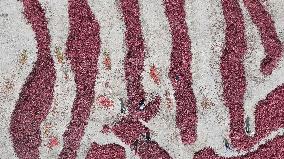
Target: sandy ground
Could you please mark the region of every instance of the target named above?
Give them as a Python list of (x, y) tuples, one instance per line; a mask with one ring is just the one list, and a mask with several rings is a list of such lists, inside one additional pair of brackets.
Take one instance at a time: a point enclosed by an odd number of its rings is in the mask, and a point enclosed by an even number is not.
[[(150, 98), (150, 94), (159, 94), (162, 98), (161, 110), (158, 115), (149, 122), (144, 124), (152, 130), (152, 138), (160, 144), (174, 159), (189, 159), (193, 157), (194, 152), (202, 149), (206, 146), (211, 146), (220, 156), (232, 156), (237, 153), (233, 150), (227, 150), (224, 145), (224, 138), (229, 139), (229, 118), (228, 109), (223, 105), (221, 79), (219, 67), (221, 53), (224, 42), (224, 33), (225, 25), (220, 1), (202, 0), (186, 0), (185, 10), (187, 14), (186, 19), (192, 44), (192, 58), (193, 88), (197, 101), (198, 124), (197, 129), (197, 141), (191, 145), (183, 145), (177, 128), (175, 124), (175, 103), (173, 95), (173, 89), (168, 78), (169, 64), (171, 49), (171, 38), (168, 21), (165, 14), (162, 0), (139, 0), (143, 34), (147, 48), (142, 83), (147, 94), (146, 100)], [(91, 143), (96, 142), (100, 144), (115, 143), (122, 145), (126, 150), (127, 158), (138, 158), (129, 147), (111, 133), (107, 135), (101, 132), (102, 126), (106, 124), (110, 124), (119, 118), (120, 104), (120, 98), (127, 99), (123, 63), (125, 52), (124, 35), (125, 27), (115, 0), (89, 0), (89, 4), (101, 27), (100, 37), (102, 42), (101, 52), (109, 52), (112, 63), (112, 69), (108, 71), (104, 69), (102, 53), (99, 59), (99, 74), (97, 78), (95, 89), (95, 98), (103, 95), (108, 97), (114, 101), (114, 106), (110, 109), (104, 108), (95, 101), (92, 108), (90, 118), (78, 154), (79, 159), (84, 158)], [(19, 96), (20, 89), (31, 70), (36, 59), (36, 44), (34, 32), (22, 14), (23, 8), (22, 3), (14, 0), (1, 0), (0, 5), (0, 113), (1, 118), (0, 127), (0, 159), (16, 158), (8, 130), (12, 111)], [(69, 62), (64, 55), (62, 63), (58, 59), (56, 48), (64, 53), (68, 30), (67, 0), (56, 1), (52, 0), (40, 0), (49, 21), (48, 26), (52, 40), (51, 47), (56, 69), (56, 80), (55, 95), (50, 113), (41, 126), (42, 144), (40, 148), (41, 159), (56, 159), (61, 150), (63, 145), (62, 136), (70, 120), (72, 104), (75, 96), (75, 84)], [(284, 82), (284, 61), (282, 57), (278, 68), (271, 76), (265, 77), (259, 71), (260, 62), (264, 55), (264, 51), (257, 28), (252, 22), (242, 2), (240, 2), (244, 14), (249, 50), (245, 60), (246, 75), (248, 83), (244, 106), (246, 115), (250, 117), (253, 133), (254, 131), (254, 116), (255, 104), (277, 86)], [(264, 4), (274, 19), (277, 32), (280, 39), (284, 43), (284, 0), (267, 0)], [(154, 83), (149, 74), (150, 68), (154, 63), (161, 74), (161, 82), (159, 86)], [(174, 104), (170, 108), (166, 106), (165, 91), (169, 91)], [(51, 137), (56, 137), (59, 142), (58, 146), (49, 149), (48, 144)], [(280, 129), (266, 138), (271, 138), (284, 130)], [(255, 149), (261, 144), (265, 143), (267, 139), (263, 139), (259, 144), (255, 145)], [(207, 106), (203, 106), (204, 100), (210, 101)], [(109, 82), (109, 87), (105, 87), (105, 82)]]

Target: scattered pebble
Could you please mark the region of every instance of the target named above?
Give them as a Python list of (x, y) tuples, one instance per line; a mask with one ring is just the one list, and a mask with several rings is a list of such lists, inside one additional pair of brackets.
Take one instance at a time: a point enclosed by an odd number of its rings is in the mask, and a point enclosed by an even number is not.
[(58, 61), (58, 63), (62, 64), (64, 59), (64, 54), (62, 52), (62, 48), (60, 47), (55, 47), (55, 51), (56, 57)]
[(111, 70), (111, 59), (109, 53), (110, 52), (104, 52), (103, 56), (104, 55), (103, 65), (104, 64), (106, 70)]
[(227, 149), (231, 149), (231, 147), (227, 139), (224, 139), (224, 144), (226, 148)]
[(150, 131), (146, 132), (146, 136), (145, 136), (147, 141), (150, 141), (151, 140), (150, 136), (150, 132), (148, 132)]
[(121, 109), (121, 113), (125, 113), (126, 112), (126, 108), (124, 102), (122, 98), (118, 99), (120, 100)]
[(109, 125), (103, 125), (103, 127), (101, 131), (102, 133), (107, 134), (111, 132), (111, 127), (110, 129)]
[(144, 109), (146, 105), (145, 104), (145, 99), (142, 99), (139, 103), (139, 110), (143, 110)]
[(20, 64), (22, 65), (26, 64), (28, 57), (27, 51), (25, 48), (21, 53), (19, 59)]
[(204, 109), (209, 109), (211, 107), (212, 103), (208, 98), (204, 97), (203, 98), (201, 103), (201, 107)]
[(250, 134), (251, 133), (250, 126), (250, 119), (248, 116), (245, 121), (245, 127), (246, 133)]
[(170, 95), (170, 93), (167, 89), (165, 95), (166, 97), (167, 107), (171, 109), (173, 107), (173, 103), (172, 99)]

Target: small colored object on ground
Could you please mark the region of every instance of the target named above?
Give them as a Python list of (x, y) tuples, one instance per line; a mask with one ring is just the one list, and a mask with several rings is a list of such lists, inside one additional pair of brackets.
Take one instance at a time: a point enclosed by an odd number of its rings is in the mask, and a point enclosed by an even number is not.
[(51, 148), (53, 148), (59, 145), (59, 142), (57, 138), (53, 136), (49, 139), (48, 147)]
[(168, 108), (172, 108), (173, 106), (173, 102), (170, 96), (170, 93), (167, 89), (165, 93), (167, 106)]
[(26, 64), (28, 58), (27, 51), (25, 48), (21, 53), (19, 59), (20, 64), (22, 65)]
[(112, 100), (105, 96), (99, 96), (97, 99), (100, 105), (107, 108), (112, 107), (113, 107), (113, 103), (114, 104)]
[(110, 125), (103, 125), (103, 127), (101, 131), (102, 133), (106, 134), (110, 133), (111, 129), (109, 126)]
[(208, 98), (204, 97), (203, 98), (201, 104), (202, 108), (205, 109), (209, 109), (212, 104), (212, 103)]
[(55, 47), (55, 51), (56, 57), (59, 63), (62, 64), (64, 59), (64, 56), (61, 50), (63, 49), (60, 47)]
[(120, 100), (121, 108), (121, 113), (125, 113), (126, 112), (126, 108), (124, 102), (122, 98), (118, 99)]
[(160, 83), (160, 79), (158, 70), (155, 65), (152, 65), (150, 69), (150, 75), (151, 77), (158, 86)]
[(109, 53), (110, 52), (105, 52), (103, 53), (104, 57), (103, 63), (104, 65), (106, 70), (111, 70), (111, 59)]

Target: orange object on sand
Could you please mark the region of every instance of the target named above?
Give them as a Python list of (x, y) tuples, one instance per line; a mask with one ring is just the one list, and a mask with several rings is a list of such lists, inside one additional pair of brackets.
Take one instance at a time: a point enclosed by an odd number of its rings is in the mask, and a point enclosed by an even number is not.
[(105, 67), (105, 69), (110, 70), (111, 68), (111, 59), (108, 53), (104, 53), (104, 59), (103, 63)]
[(159, 85), (160, 83), (159, 73), (156, 67), (155, 66), (154, 64), (150, 69), (150, 75), (152, 79), (153, 79), (155, 83)]
[(113, 105), (113, 101), (108, 98), (104, 96), (99, 96), (98, 99), (99, 104), (103, 106), (109, 108), (107, 107), (112, 107)]
[(106, 58), (105, 56), (104, 62), (105, 68), (108, 70), (112, 69), (111, 68), (111, 61), (109, 56), (107, 56)]
[(53, 138), (52, 136), (49, 140), (48, 147), (51, 148), (52, 148), (59, 145), (58, 139), (57, 138), (53, 136)]

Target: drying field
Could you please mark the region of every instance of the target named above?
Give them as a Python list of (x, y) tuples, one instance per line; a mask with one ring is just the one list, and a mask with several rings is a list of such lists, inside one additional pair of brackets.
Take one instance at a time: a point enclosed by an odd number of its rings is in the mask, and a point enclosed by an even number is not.
[(0, 0), (0, 159), (125, 159), (281, 159), (284, 155), (284, 12), (284, 0), (16, 0)]

